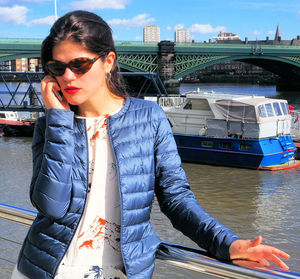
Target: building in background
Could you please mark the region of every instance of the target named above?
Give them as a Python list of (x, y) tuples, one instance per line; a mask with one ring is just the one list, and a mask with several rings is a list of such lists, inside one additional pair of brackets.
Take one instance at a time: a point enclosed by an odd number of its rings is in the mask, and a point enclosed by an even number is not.
[(213, 41), (215, 42), (224, 41), (241, 41), (239, 36), (236, 34), (225, 32), (220, 32), (217, 37), (213, 37)]
[(39, 70), (39, 59), (35, 58), (29, 58), (28, 61), (28, 71), (33, 72), (38, 72)]
[(41, 72), (43, 71), (41, 63), (39, 58), (21, 58), (19, 59), (12, 60), (6, 61), (1, 61), (0, 64), (0, 71), (3, 72)]
[(1, 61), (0, 64), (0, 71), (8, 71), (6, 72), (12, 71), (11, 65), (11, 61)]
[(143, 41), (146, 43), (160, 42), (160, 27), (153, 25), (149, 26), (145, 26), (144, 29), (144, 37)]
[(190, 43), (190, 31), (186, 29), (182, 28), (180, 29), (175, 30), (175, 42), (178, 43)]
[(28, 59), (26, 58), (19, 58), (21, 59), (12, 60), (12, 71), (20, 72), (24, 72), (28, 71)]
[(281, 37), (279, 25), (278, 23), (277, 27), (274, 40), (279, 41), (281, 41)]

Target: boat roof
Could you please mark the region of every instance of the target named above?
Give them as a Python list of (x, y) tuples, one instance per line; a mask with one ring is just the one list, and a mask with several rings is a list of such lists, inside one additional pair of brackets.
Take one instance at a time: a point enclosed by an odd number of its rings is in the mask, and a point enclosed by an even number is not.
[(222, 100), (230, 100), (233, 102), (238, 102), (249, 105), (256, 106), (267, 103), (277, 102), (281, 101), (286, 102), (288, 101), (281, 99), (277, 99), (267, 98), (264, 96), (251, 95), (247, 94), (226, 93), (222, 92), (206, 91), (189, 91), (191, 92), (187, 92), (183, 95), (185, 95), (187, 99), (213, 99), (217, 101)]

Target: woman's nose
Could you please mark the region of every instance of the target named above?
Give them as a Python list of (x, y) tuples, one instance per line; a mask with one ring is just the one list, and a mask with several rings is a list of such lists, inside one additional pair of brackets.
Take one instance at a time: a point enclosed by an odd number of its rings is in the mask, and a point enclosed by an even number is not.
[(71, 69), (67, 67), (65, 70), (65, 71), (62, 77), (66, 80), (72, 80), (76, 79), (76, 75), (73, 73)]

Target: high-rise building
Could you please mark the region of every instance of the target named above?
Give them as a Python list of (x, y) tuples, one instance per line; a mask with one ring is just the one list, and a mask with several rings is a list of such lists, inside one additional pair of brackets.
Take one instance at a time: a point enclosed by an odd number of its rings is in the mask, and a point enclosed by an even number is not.
[(182, 28), (180, 29), (175, 30), (175, 42), (178, 43), (190, 43), (190, 31), (186, 29)]
[(156, 42), (160, 42), (160, 27), (153, 25), (149, 26), (145, 26), (144, 29), (144, 42), (149, 43)]

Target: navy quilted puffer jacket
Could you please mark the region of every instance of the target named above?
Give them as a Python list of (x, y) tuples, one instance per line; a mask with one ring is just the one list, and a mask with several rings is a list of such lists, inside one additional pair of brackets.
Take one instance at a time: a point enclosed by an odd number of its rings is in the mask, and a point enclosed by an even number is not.
[[(232, 242), (238, 239), (236, 235), (205, 212), (195, 199), (186, 179), (168, 121), (162, 109), (154, 103), (128, 97), (125, 104), (120, 112), (108, 118), (107, 124), (108, 132), (117, 168), (121, 210), (121, 249), (123, 261), (128, 278), (141, 279), (151, 278), (153, 272), (156, 250), (161, 241), (153, 230), (150, 221), (150, 214), (155, 192), (161, 209), (170, 219), (173, 225), (193, 240), (200, 246), (219, 258), (229, 259), (228, 249)], [(50, 109), (45, 117), (39, 118), (36, 124), (33, 141), (33, 175), (30, 190), (31, 201), (39, 212), (36, 219), (30, 229), (20, 252), (18, 263), (18, 269), (28, 277), (33, 279), (54, 278), (57, 269), (71, 241), (82, 215), (85, 206), (88, 184), (88, 150), (85, 120), (74, 118), (74, 112), (65, 110)]]

